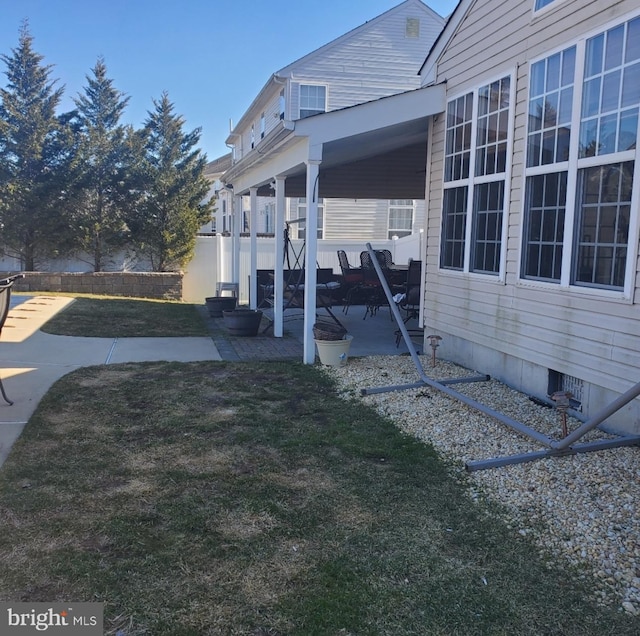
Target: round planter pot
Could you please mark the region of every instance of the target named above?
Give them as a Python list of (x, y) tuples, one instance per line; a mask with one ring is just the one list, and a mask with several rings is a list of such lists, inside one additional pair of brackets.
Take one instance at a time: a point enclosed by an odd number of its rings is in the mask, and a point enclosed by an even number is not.
[(223, 311), (233, 311), (235, 308), (237, 299), (234, 297), (228, 297), (216, 296), (214, 297), (206, 297), (205, 302), (208, 310), (211, 317), (223, 317)]
[(351, 342), (354, 337), (346, 334), (342, 340), (314, 340), (317, 348), (320, 361), (323, 365), (336, 367), (340, 367), (346, 365)]
[(223, 318), (230, 335), (239, 336), (256, 336), (258, 333), (263, 312), (259, 310), (241, 309), (237, 309), (230, 311), (223, 311)]

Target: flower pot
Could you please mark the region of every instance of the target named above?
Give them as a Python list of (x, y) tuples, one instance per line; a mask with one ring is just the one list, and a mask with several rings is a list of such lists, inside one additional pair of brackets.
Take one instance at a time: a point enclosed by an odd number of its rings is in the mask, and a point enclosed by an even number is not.
[(258, 333), (263, 312), (259, 310), (243, 309), (237, 309), (230, 311), (223, 311), (223, 318), (230, 335), (239, 336), (256, 336)]
[(317, 348), (320, 361), (323, 365), (336, 367), (340, 367), (346, 365), (351, 342), (354, 336), (349, 335), (345, 335), (343, 339), (339, 340), (314, 340)]
[(211, 317), (223, 317), (223, 311), (231, 311), (235, 309), (236, 305), (236, 297), (228, 297), (216, 296), (214, 297), (206, 297), (205, 302), (208, 310)]

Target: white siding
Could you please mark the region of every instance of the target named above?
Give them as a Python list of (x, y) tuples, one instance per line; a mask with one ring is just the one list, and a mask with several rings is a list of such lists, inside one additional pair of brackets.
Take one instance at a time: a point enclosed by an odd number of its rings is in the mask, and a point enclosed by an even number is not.
[[(636, 0), (603, 3), (596, 0), (566, 0), (541, 16), (532, 16), (532, 1), (490, 0), (474, 2), (438, 62), (437, 81), (447, 80), (447, 92), (452, 98), (479, 86), (488, 79), (517, 70), (517, 86), (511, 88), (516, 101), (515, 131), (508, 214), (506, 284), (470, 274), (439, 270), (444, 142), (444, 117), (438, 118), (434, 127), (430, 184), (428, 188), (427, 269), (425, 319), (430, 331), (450, 335), (459, 355), (483, 348), (539, 366), (541, 374), (551, 369), (576, 377), (613, 393), (621, 393), (640, 380), (640, 320), (637, 304), (621, 299), (618, 294), (539, 284), (528, 284), (518, 279), (524, 180), (524, 158), (528, 88), (529, 60), (567, 46), (583, 35), (608, 26), (639, 7)], [(503, 377), (513, 365), (487, 353), (485, 361), (492, 360), (494, 367), (490, 372), (500, 377), (499, 365), (504, 364)], [(618, 423), (624, 428), (638, 430), (637, 415), (635, 422)], [(587, 405), (587, 409), (601, 407), (602, 403)], [(527, 377), (520, 381), (526, 391)], [(514, 378), (502, 377), (515, 384)]]
[[(292, 87), (292, 113), (298, 113), (294, 104), (299, 84), (310, 83), (324, 83), (328, 85), (327, 110), (334, 110), (397, 93), (418, 88), (420, 84), (418, 71), (428, 51), (441, 29), (444, 21), (435, 18), (434, 14), (419, 2), (404, 4), (382, 16), (380, 20), (371, 23), (326, 48), (320, 50), (285, 69), (294, 75), (296, 82)], [(407, 18), (420, 18), (420, 35), (417, 39), (405, 37)]]
[[(376, 18), (278, 71), (277, 75), (289, 78), (285, 86), (276, 84), (260, 98), (262, 104), (254, 104), (250, 113), (245, 114), (241, 128), (236, 130), (241, 136), (236, 148), (236, 161), (251, 153), (251, 124), (255, 126), (255, 146), (259, 150), (261, 112), (265, 113), (267, 134), (279, 124), (279, 92), (285, 89), (287, 119), (298, 119), (300, 84), (318, 84), (327, 86), (327, 110), (335, 110), (408, 90), (416, 89), (420, 87), (419, 68), (445, 21), (419, 0), (410, 0), (399, 5)], [(325, 237), (330, 238), (350, 238), (367, 240), (387, 238), (388, 201), (359, 201), (336, 199), (328, 202), (325, 208)], [(419, 38), (406, 38), (407, 18), (419, 18)], [(424, 227), (424, 201), (419, 201), (414, 222), (414, 232)], [(362, 178), (370, 178), (368, 171)], [(403, 197), (403, 192), (398, 192), (398, 198)]]

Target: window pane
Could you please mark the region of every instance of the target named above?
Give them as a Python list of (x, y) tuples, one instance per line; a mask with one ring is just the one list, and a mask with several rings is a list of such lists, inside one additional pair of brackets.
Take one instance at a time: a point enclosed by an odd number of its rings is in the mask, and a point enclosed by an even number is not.
[(589, 77), (602, 73), (602, 64), (604, 45), (604, 34), (599, 35), (587, 41), (585, 68), (585, 77)]
[(318, 113), (325, 112), (326, 108), (326, 89), (324, 86), (306, 85), (300, 85), (300, 117), (302, 118), (310, 116)]
[(558, 89), (560, 82), (561, 58), (560, 54), (556, 54), (549, 57), (547, 61), (547, 67), (546, 86), (545, 90), (547, 93)]
[(623, 77), (621, 106), (626, 107), (632, 105), (637, 105), (640, 101), (640, 63), (637, 63), (625, 68)]
[(472, 102), (470, 94), (449, 102), (447, 109), (447, 123), (445, 157), (445, 181), (449, 181), (468, 178), (469, 157), (471, 145), (471, 111), (468, 105)]
[(500, 266), (501, 240), (503, 212), (504, 180), (475, 186), (474, 194), (473, 231), (471, 269), (477, 272), (498, 274)]
[[(574, 46), (533, 65), (536, 75), (542, 74), (540, 70), (544, 67), (546, 76), (544, 94), (535, 97), (530, 87), (529, 110), (529, 129), (527, 159), (527, 167), (545, 165), (567, 160), (570, 137), (575, 57), (575, 48)], [(535, 132), (541, 129), (544, 131), (542, 139)]]
[(480, 112), (485, 114), (478, 117), (478, 132), (476, 141), (477, 145), (475, 174), (477, 176), (494, 174), (499, 171), (504, 172), (506, 164), (506, 144), (500, 142), (508, 135), (509, 94), (510, 80), (506, 77), (501, 80), (481, 88), (479, 92), (481, 108)]
[(625, 58), (625, 62), (629, 63), (640, 59), (640, 17), (633, 20), (628, 23)]
[(622, 64), (622, 56), (624, 33), (625, 29), (624, 24), (608, 31), (606, 35), (606, 43), (604, 61), (604, 69), (607, 70), (618, 67)]
[(604, 75), (603, 80), (602, 97), (600, 111), (602, 112), (606, 112), (617, 109), (619, 101), (620, 83), (621, 75), (619, 70)]
[[(583, 94), (580, 157), (604, 155), (617, 152), (622, 148), (630, 148), (634, 146), (637, 133), (632, 131), (629, 126), (632, 119), (637, 114), (640, 103), (640, 63), (633, 57), (635, 53), (623, 50), (625, 46), (633, 48), (629, 41), (629, 32), (638, 28), (635, 20), (618, 26), (587, 41), (587, 66), (592, 78), (585, 83)], [(624, 128), (624, 140), (618, 137)], [(628, 117), (629, 121), (623, 125), (622, 119)], [(597, 62), (598, 55), (601, 59), (601, 63)]]
[(440, 264), (442, 268), (458, 270), (462, 270), (464, 265), (464, 254), (467, 208), (467, 201), (468, 187), (446, 189), (444, 192), (442, 221), (441, 254)]
[(544, 280), (559, 283), (561, 274), (562, 252), (563, 247), (567, 173), (563, 172), (529, 177), (526, 182), (525, 205), (525, 221), (523, 243), (523, 258), (522, 269), (524, 278)]
[(545, 74), (545, 63), (544, 61), (535, 63), (531, 66), (530, 93), (532, 97), (538, 96), (544, 94)]
[(574, 264), (574, 282), (578, 284), (616, 289), (623, 289), (626, 263), (634, 162), (625, 162), (585, 169), (579, 172), (579, 185), (577, 249), (576, 260)]
[(618, 151), (625, 151), (635, 149), (638, 124), (638, 109), (634, 109), (621, 114), (618, 138)]

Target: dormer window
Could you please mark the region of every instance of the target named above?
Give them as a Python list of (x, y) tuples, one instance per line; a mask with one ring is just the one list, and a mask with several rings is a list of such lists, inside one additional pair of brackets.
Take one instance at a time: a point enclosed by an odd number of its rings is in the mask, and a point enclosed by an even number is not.
[(252, 124), (250, 132), (250, 140), (251, 148), (252, 150), (255, 146), (255, 126), (256, 125)]
[(285, 98), (284, 89), (280, 91), (279, 100), (279, 114), (280, 120), (284, 120), (285, 116)]
[(265, 135), (266, 129), (266, 121), (265, 114), (264, 111), (261, 115), (260, 122), (260, 138), (263, 139)]
[(300, 108), (299, 115), (300, 119), (326, 112), (326, 87), (317, 85), (300, 85)]

